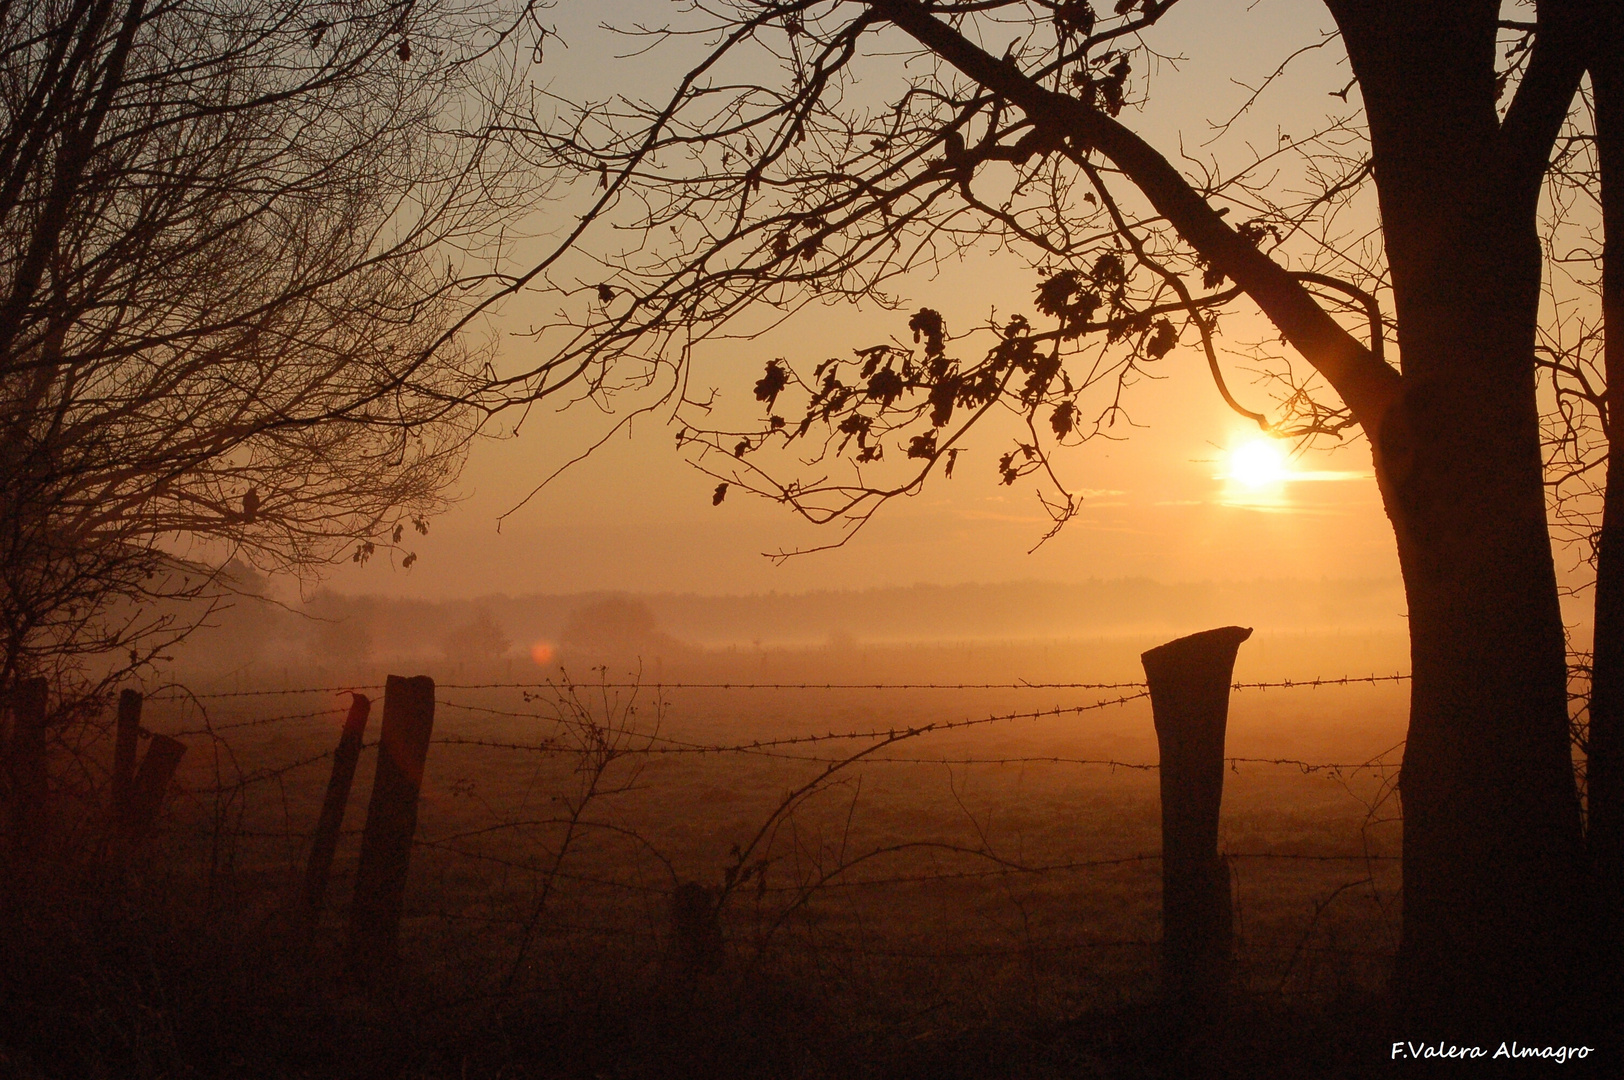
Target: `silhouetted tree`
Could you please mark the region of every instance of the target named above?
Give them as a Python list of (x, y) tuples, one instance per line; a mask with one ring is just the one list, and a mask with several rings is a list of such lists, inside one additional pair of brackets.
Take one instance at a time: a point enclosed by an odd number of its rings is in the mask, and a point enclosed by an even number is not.
[(503, 93), (514, 71), (506, 44), (537, 34), (522, 5), (476, 0), (155, 4), (137, 0), (47, 0), (0, 6), (0, 681), (77, 664), (86, 653), (112, 654), (115, 672), (145, 664), (198, 619), (155, 601), (220, 596), (216, 569), (233, 556), (260, 569), (308, 573), (333, 559), (398, 549), (439, 508), (478, 421), (464, 402), (487, 377), (485, 353), (456, 333), (486, 293), (479, 273), (523, 187), (513, 159), (488, 137), (481, 113)]
[(445, 656), (454, 662), (474, 664), (490, 663), (501, 658), (511, 646), (511, 640), (487, 610), (479, 608), (468, 621), (457, 626), (447, 634), (442, 644)]
[(345, 676), (352, 675), (360, 666), (373, 658), (375, 643), (374, 629), (379, 623), (374, 606), (365, 599), (359, 601), (322, 589), (304, 606), (304, 648), (313, 664)]
[[(618, 99), (530, 116), (536, 142), (599, 190), (565, 245), (590, 246), (593, 223), (615, 224), (636, 239), (593, 247), (604, 282), (557, 283), (561, 301), (577, 298), (553, 364), (665, 363), (690, 426), (677, 436), (718, 479), (714, 502), (736, 485), (766, 493), (816, 521), (860, 523), (883, 501), (953, 472), (969, 426), (1009, 414), (1022, 431), (995, 463), (1005, 483), (1034, 474), (1059, 493), (1046, 502), (1058, 527), (1077, 505), (1048, 467), (1051, 452), (1108, 430), (1123, 414), (1121, 391), (1184, 339), (1199, 343), (1229, 404), (1280, 435), (1367, 437), (1410, 603), (1413, 708), (1404, 764), (1404, 925), (1397, 977), (1407, 1003), (1429, 1016), (1467, 1021), (1554, 1019), (1593, 933), (1590, 879), (1570, 751), (1565, 644), (1547, 515), (1536, 344), (1541, 302), (1541, 194), (1563, 126), (1599, 143), (1602, 202), (1615, 207), (1617, 5), (1597, 0), (1538, 0), (1534, 21), (1504, 21), (1492, 0), (1325, 0), (1336, 32), (1307, 46), (1345, 49), (1353, 79), (1335, 92), (1348, 105), (1320, 130), (1264, 148), (1231, 175), (1189, 158), (1183, 170), (1130, 126), (1155, 28), (1176, 0), (1123, 0), (1107, 13), (1079, 0), (725, 0), (693, 7), (687, 23), (627, 30), (639, 49), (704, 43), (666, 101)], [(877, 344), (804, 373), (773, 359), (754, 388), (768, 420), (735, 431), (684, 392), (689, 350), (744, 315), (843, 298), (889, 303), (898, 278), (971, 247), (996, 244), (1024, 256), (1038, 273), (1035, 310), (954, 335), (977, 320), (921, 309), (907, 323), (914, 340)], [(1219, 311), (1244, 299), (1264, 313), (1312, 374), (1273, 360), (1279, 405), (1272, 420), (1240, 403), (1224, 384), (1214, 341)], [(1597, 703), (1619, 636), (1611, 516), (1601, 530)], [(1591, 798), (1600, 828), (1609, 719), (1604, 706), (1593, 715)], [(1618, 318), (1617, 260), (1610, 260), (1605, 308)], [(1596, 86), (1594, 118), (1577, 95), (1588, 68)], [(1618, 245), (1618, 215), (1608, 209), (1607, 252)], [(776, 448), (812, 464), (764, 460)]]
[(685, 646), (661, 630), (655, 615), (644, 602), (627, 597), (613, 596), (589, 604), (570, 613), (560, 631), (560, 645), (567, 658), (576, 661), (599, 662), (609, 660), (620, 662), (638, 660), (652, 661), (658, 656), (671, 656), (687, 651)]

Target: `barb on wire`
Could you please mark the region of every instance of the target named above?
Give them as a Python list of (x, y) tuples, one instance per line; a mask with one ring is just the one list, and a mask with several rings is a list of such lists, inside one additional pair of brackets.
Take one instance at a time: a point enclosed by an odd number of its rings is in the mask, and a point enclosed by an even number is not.
[(1412, 677), (1408, 674), (1397, 673), (1390, 675), (1380, 675), (1329, 677), (1315, 677), (1311, 679), (1291, 679), (1269, 682), (1232, 683), (1231, 691), (1239, 691), (1257, 689), (1308, 689), (1336, 686), (1406, 681)]
[[(833, 691), (852, 690), (877, 691), (943, 690), (958, 691), (1012, 690), (1144, 690), (1148, 685), (1143, 681), (1085, 682), (1049, 682), (1019, 680), (1003, 682), (680, 682), (641, 683), (637, 681), (592, 683), (593, 688), (609, 690), (639, 688), (657, 693), (670, 690), (745, 691)], [(382, 690), (381, 683), (338, 686), (298, 687), (191, 694), (160, 694), (147, 697), (149, 702), (196, 701)], [(1302, 689), (1407, 681), (1411, 675), (1397, 673), (1389, 675), (1290, 678), (1272, 681), (1234, 682), (1231, 690)], [(496, 682), (488, 683), (439, 683), (440, 690), (517, 690), (526, 691), (558, 689), (562, 686), (554, 682)], [(441, 700), (441, 706), (528, 719), (535, 714)], [(212, 730), (308, 718), (318, 713), (301, 713), (252, 721), (236, 725), (215, 725)], [(188, 730), (177, 734), (196, 734), (204, 732)]]
[(221, 692), (194, 694), (165, 694), (153, 695), (146, 698), (148, 702), (187, 700), (215, 700), (235, 698), (278, 696), (318, 693), (345, 693), (364, 690), (383, 690), (383, 684), (352, 684), (343, 686), (299, 687)]
[[(609, 689), (694, 690), (748, 691), (766, 690), (865, 690), (880, 691), (903, 690), (1110, 690), (1147, 688), (1145, 681), (1081, 682), (1046, 682), (1018, 680), (1003, 682), (670, 682), (647, 683), (623, 682), (591, 683)], [(1405, 681), (1411, 677), (1406, 672), (1388, 675), (1342, 676), (1318, 676), (1270, 681), (1238, 682), (1232, 684), (1232, 690), (1314, 688)], [(441, 683), (438, 688), (446, 690), (478, 690), (501, 689), (540, 690), (555, 688), (557, 683), (504, 682), (467, 684)]]
[[(241, 775), (236, 781), (207, 787), (186, 789), (190, 795), (217, 795), (238, 792), (251, 786), (282, 777), (289, 773), (333, 757), (336, 750), (331, 749), (278, 766), (272, 767)], [(374, 741), (363, 743), (362, 749), (373, 748), (378, 744)]]
[[(647, 754), (716, 753), (750, 753), (782, 746), (838, 741), (893, 739), (900, 735), (921, 735), (998, 722), (1079, 714), (1148, 697), (1148, 690), (1084, 705), (1005, 713), (953, 721), (936, 721), (913, 726), (869, 729), (859, 731), (789, 736), (732, 744), (706, 744), (660, 735), (637, 734), (649, 740), (650, 745), (638, 752)], [(472, 739), (452, 736), (438, 738), (435, 742), (450, 742), (518, 750), (539, 750), (545, 747), (538, 744), (508, 743), (497, 740)], [(499, 710), (450, 702), (440, 702), (444, 706), (517, 718), (535, 719), (535, 714)]]
[(172, 737), (181, 737), (195, 735), (210, 735), (230, 730), (264, 726), (283, 722), (310, 719), (326, 716), (342, 715), (342, 709), (327, 708), (308, 712), (242, 720), (225, 723), (212, 723), (205, 726), (185, 728), (167, 733)]

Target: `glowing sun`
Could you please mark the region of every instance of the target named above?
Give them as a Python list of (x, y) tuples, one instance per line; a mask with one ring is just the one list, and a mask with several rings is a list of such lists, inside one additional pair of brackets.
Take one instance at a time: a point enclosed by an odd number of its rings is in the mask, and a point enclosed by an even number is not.
[(1249, 488), (1258, 488), (1280, 483), (1289, 477), (1290, 471), (1284, 451), (1276, 441), (1265, 437), (1256, 437), (1229, 451), (1227, 477)]

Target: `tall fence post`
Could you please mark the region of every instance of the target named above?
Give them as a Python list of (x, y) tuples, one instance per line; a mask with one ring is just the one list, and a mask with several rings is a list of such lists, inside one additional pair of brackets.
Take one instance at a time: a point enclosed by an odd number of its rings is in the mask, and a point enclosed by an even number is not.
[(1216, 848), (1224, 769), (1224, 747), (1231, 679), (1239, 645), (1251, 636), (1252, 629), (1232, 626), (1201, 632), (1163, 644), (1142, 654), (1159, 748), (1163, 867), (1163, 980), (1165, 989), (1179, 1001), (1196, 1006), (1219, 1000), (1230, 974), (1233, 935), (1229, 869)]
[(131, 782), (128, 797), (119, 820), (122, 839), (130, 844), (147, 836), (154, 826), (163, 801), (180, 761), (186, 752), (186, 744), (168, 736), (153, 735), (140, 765)]
[(368, 979), (393, 965), (397, 954), (399, 926), (423, 772), (434, 719), (435, 683), (428, 675), (409, 678), (391, 675), (387, 679), (375, 777), (364, 829), (349, 923), (349, 963), (353, 973)]
[(313, 840), (307, 871), (304, 896), (305, 915), (312, 927), (320, 916), (341, 826), (344, 818), (366, 726), (369, 718), (371, 702), (365, 695), (354, 693), (334, 758), (333, 768)]
[(129, 804), (136, 767), (140, 726), (143, 707), (143, 695), (134, 689), (124, 689), (119, 696), (115, 738), (114, 764), (111, 780), (110, 812), (114, 821), (122, 822), (129, 813)]
[(10, 743), (6, 757), (13, 803), (11, 808), (14, 825), (21, 847), (35, 847), (41, 842), (48, 788), (47, 720), (48, 716), (48, 681), (41, 677), (26, 679), (18, 685), (13, 696), (13, 722)]

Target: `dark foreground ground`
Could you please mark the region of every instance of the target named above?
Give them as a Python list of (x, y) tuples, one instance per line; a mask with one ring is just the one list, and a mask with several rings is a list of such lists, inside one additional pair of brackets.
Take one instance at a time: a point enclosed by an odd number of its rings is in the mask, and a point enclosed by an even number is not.
[(715, 1077), (1029, 1078), (1048, 1077), (1399, 1077), (1403, 1075), (1618, 1075), (1616, 1047), (1600, 1048), (1594, 1062), (1539, 1063), (1510, 1071), (1503, 1062), (1474, 1062), (1454, 1071), (1392, 1062), (1393, 1023), (1376, 993), (1325, 1002), (1308, 1009), (1244, 994), (1208, 1017), (1183, 1021), (1154, 999), (1042, 1018), (994, 1017), (946, 1022), (875, 1007), (855, 1013), (833, 988), (765, 971), (726, 970), (695, 979), (656, 970), (622, 984), (578, 983), (573, 994), (493, 1000), (443, 1000), (431, 979), (403, 979), (389, 991), (371, 992), (314, 977), (265, 935), (221, 954), (218, 943), (151, 922), (50, 928), (13, 919), (8, 924), (0, 1024), (0, 1076), (21, 1078), (272, 1077), (390, 1078)]
[(933, 987), (919, 984), (889, 1000), (793, 961), (746, 961), (732, 951), (714, 970), (694, 970), (668, 953), (644, 965), (544, 951), (536, 959), (555, 975), (544, 987), (461, 995), (447, 973), (404, 964), (369, 987), (345, 975), (340, 942), (268, 919), (252, 925), (201, 924), (53, 882), (35, 889), (34, 901), (17, 895), (12, 874), (0, 944), (0, 1077), (22, 1080), (125, 1078), (448, 1078), (896, 1078), (1078, 1078), (1494, 1076), (1505, 1075), (1620, 1076), (1617, 1022), (1582, 1035), (1595, 1051), (1584, 1061), (1395, 1063), (1392, 1043), (1436, 1038), (1399, 1029), (1379, 987), (1308, 1000), (1237, 986), (1226, 1003), (1191, 1013), (1149, 992), (1075, 1009), (1059, 998), (1014, 1001), (959, 991), (932, 1003)]
[[(1394, 1042), (1437, 1047), (1439, 1033), (1394, 1021), (1384, 988), (1400, 920), (1396, 767), (1406, 687), (1392, 682), (1245, 689), (1232, 702), (1220, 847), (1231, 859), (1237, 952), (1231, 992), (1200, 1012), (1173, 1008), (1158, 993), (1160, 882), (1156, 750), (1147, 702), (1096, 684), (1135, 679), (1136, 643), (1031, 673), (1004, 655), (978, 668), (976, 654), (877, 653), (845, 679), (932, 684), (911, 689), (740, 688), (831, 679), (828, 659), (749, 655), (684, 687), (559, 692), (497, 673), (440, 673), (435, 739), (428, 755), (396, 969), (364, 983), (346, 975), (346, 917), (374, 758), (363, 755), (324, 914), (313, 929), (292, 916), (346, 696), (319, 689), (234, 687), (213, 697), (149, 700), (143, 725), (189, 743), (159, 834), (113, 861), (102, 837), (108, 746), (97, 730), (61, 744), (52, 766), (53, 829), (42, 853), (0, 834), (0, 1080), (226, 1078), (851, 1078), (1624, 1076), (1614, 1023), (1586, 1023), (1575, 1039), (1596, 1049), (1580, 1062), (1394, 1061)], [(1239, 682), (1380, 671), (1380, 657), (1262, 639)], [(684, 881), (726, 896), (720, 958), (697, 962), (675, 944), (670, 900)], [(886, 733), (945, 721), (951, 726), (824, 772)], [(1001, 691), (942, 685), (982, 680), (1011, 684)], [(811, 791), (786, 811), (785, 793)]]
[(1171, 1011), (1150, 1001), (1037, 1018), (998, 1016), (994, 1002), (979, 1017), (918, 1015), (876, 1007), (854, 1012), (837, 988), (766, 970), (691, 975), (651, 968), (620, 984), (579, 981), (570, 993), (478, 1001), (446, 1000), (432, 978), (407, 976), (374, 993), (320, 976), (271, 930), (231, 944), (154, 920), (22, 918), (14, 905), (7, 926), (0, 1004), (0, 1075), (19, 1078), (278, 1077), (384, 1078), (701, 1077), (1347, 1077), (1393, 1075), (1376, 1033), (1389, 1027), (1378, 1000), (1362, 996), (1304, 1011), (1243, 997), (1222, 1013), (1178, 1027)]

